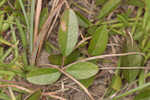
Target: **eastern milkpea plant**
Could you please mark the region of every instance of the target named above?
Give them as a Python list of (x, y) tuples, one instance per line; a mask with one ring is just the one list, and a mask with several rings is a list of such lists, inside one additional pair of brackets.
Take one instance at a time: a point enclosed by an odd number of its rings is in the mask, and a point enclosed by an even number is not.
[[(34, 53), (34, 44), (33, 40), (35, 37), (33, 36), (34, 28), (34, 15), (35, 1), (37, 0), (32, 0), (31, 5), (24, 6), (27, 0), (15, 0), (14, 5), (16, 11), (10, 7), (6, 7), (6, 0), (2, 0), (0, 3), (0, 7), (4, 6), (2, 9), (5, 11), (0, 11), (0, 34), (0, 54), (0, 78), (2, 82), (0, 84), (7, 82), (13, 82), (14, 77), (16, 76), (18, 81), (24, 79), (36, 86), (39, 85), (48, 85), (53, 84), (59, 80), (62, 74), (64, 74), (73, 80), (84, 89), (86, 93), (90, 96), (90, 94), (86, 90), (93, 82), (96, 76), (99, 71), (99, 58), (109, 57), (116, 56), (120, 56), (118, 62), (117, 66), (110, 85), (104, 96), (107, 97), (111, 97), (115, 100), (133, 93), (139, 90), (139, 93), (135, 96), (135, 100), (142, 100), (145, 95), (148, 99), (150, 90), (144, 88), (150, 86), (150, 83), (146, 83), (146, 78), (150, 76), (150, 72), (145, 74), (144, 70), (139, 70), (138, 68), (147, 64), (147, 62), (150, 57), (150, 42), (149, 38), (150, 26), (150, 0), (125, 0), (124, 3), (137, 7), (134, 18), (131, 16), (133, 12), (129, 8), (127, 11), (115, 12), (113, 17), (115, 19), (106, 20), (105, 18), (116, 9), (119, 9), (122, 4), (122, 0), (96, 0), (96, 6), (101, 6), (100, 11), (94, 20), (94, 22), (89, 21), (86, 17), (79, 12), (74, 10), (69, 7), (65, 9), (60, 17), (60, 23), (57, 34), (58, 43), (59, 49), (47, 41), (44, 41), (44, 49), (51, 53), (48, 59), (51, 64), (47, 64), (39, 65), (43, 67), (38, 67), (34, 64), (32, 66), (32, 61), (35, 64), (36, 54), (40, 48), (37, 47)], [(125, 41), (122, 40), (122, 48), (121, 52), (124, 54), (118, 54), (102, 55), (106, 50), (108, 42), (109, 36), (114, 34), (123, 37)], [(51, 25), (49, 21), (55, 17), (48, 16), (48, 8), (43, 8), (40, 15), (39, 25), (38, 29), (43, 31), (40, 31), (37, 39), (36, 40), (39, 47), (41, 41), (43, 42), (45, 36), (43, 36), (45, 28), (44, 25)], [(138, 87), (129, 91), (125, 92), (121, 90), (123, 86), (122, 80), (130, 84), (138, 81)], [(27, 100), (34, 100), (39, 99), (42, 94), (41, 91), (27, 91), (32, 94)], [(5, 97), (5, 100), (9, 100), (7, 94), (6, 96), (2, 89), (0, 89), (0, 99)], [(9, 64), (5, 64), (5, 60), (10, 54), (14, 54)], [(11, 35), (8, 36), (12, 39), (10, 40), (3, 38), (4, 34), (10, 30)], [(85, 11), (86, 10), (79, 6), (71, 0), (71, 3)], [(13, 99), (14, 94), (12, 92), (13, 89), (9, 88), (10, 93)], [(126, 67), (133, 70), (120, 70), (121, 68)], [(59, 52), (59, 54), (53, 54), (51, 51), (55, 50)], [(117, 93), (123, 93), (118, 96), (112, 97)], [(17, 47), (21, 44), (22, 49), (21, 50)], [(60, 5), (55, 8), (59, 8), (57, 10), (61, 9)], [(6, 85), (3, 85), (9, 87), (10, 84)], [(32, 60), (32, 58), (32, 52), (34, 56)], [(4, 44), (7, 47), (3, 47)], [(82, 34), (82, 29), (84, 30)], [(20, 51), (22, 53), (19, 55)], [(29, 60), (31, 61), (29, 65)], [(131, 68), (136, 67), (136, 69)]]
[[(61, 17), (61, 19), (58, 34), (58, 43), (60, 48), (61, 54), (53, 54), (49, 56), (50, 63), (54, 65), (60, 66), (64, 66), (63, 68), (66, 73), (68, 73), (78, 80), (84, 84), (86, 84), (87, 87), (92, 83), (91, 80), (94, 80), (94, 76), (98, 73), (99, 69), (97, 65), (95, 63), (89, 62), (84, 62), (80, 61), (80, 53), (78, 49), (81, 44), (77, 45), (79, 46), (77, 47), (76, 43), (77, 44), (79, 33), (79, 25), (78, 18), (75, 12), (71, 9), (66, 9)], [(38, 69), (34, 69), (27, 74), (27, 76), (26, 76), (28, 81), (34, 84), (41, 85), (46, 85), (51, 84), (55, 82), (60, 78), (61, 74), (62, 73), (58, 70), (53, 68), (36, 68)], [(108, 39), (108, 34), (107, 27), (104, 25), (97, 29), (92, 39), (88, 48), (88, 53), (91, 55), (98, 55), (103, 53), (106, 47), (106, 46)], [(102, 45), (101, 47), (98, 43), (99, 41)]]

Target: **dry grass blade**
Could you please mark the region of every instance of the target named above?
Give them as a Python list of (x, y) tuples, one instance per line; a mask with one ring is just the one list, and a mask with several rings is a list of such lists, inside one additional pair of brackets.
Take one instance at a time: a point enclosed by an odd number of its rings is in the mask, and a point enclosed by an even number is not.
[(113, 70), (117, 69), (122, 70), (133, 70), (137, 69), (146, 70), (150, 70), (150, 68), (147, 66), (143, 66), (137, 67), (139, 66), (135, 67), (108, 67), (98, 68), (101, 70)]
[(56, 8), (55, 7), (54, 11), (49, 14), (48, 18), (44, 24), (37, 38), (37, 40), (35, 44), (33, 52), (31, 58), (30, 63), (34, 65), (36, 60), (36, 58), (38, 55), (40, 51), (44, 40), (47, 34), (47, 32), (49, 28), (50, 24), (51, 26), (52, 20), (57, 13), (57, 11), (59, 11), (64, 3), (65, 2), (60, 2)]
[(67, 0), (64, 0), (65, 3), (67, 8), (70, 8), (68, 3)]
[(33, 93), (34, 91), (28, 89), (17, 85), (0, 85), (0, 88), (8, 87), (12, 87), (17, 88), (21, 90), (25, 91), (29, 93)]
[(56, 15), (54, 20), (53, 21), (53, 22), (48, 32), (47, 38), (47, 40), (50, 35), (55, 24), (59, 15), (60, 11), (61, 10), (59, 10)]
[(42, 93), (43, 96), (49, 96), (56, 99), (62, 100), (66, 100), (66, 99), (59, 96), (54, 95), (51, 93)]
[(128, 36), (130, 37), (132, 46), (132, 48), (134, 44), (134, 40), (132, 34), (126, 29), (125, 31)]
[[(32, 90), (30, 90), (26, 88), (16, 85), (0, 85), (0, 88), (12, 87), (25, 91), (29, 93), (34, 93), (34, 91)], [(53, 91), (52, 93), (50, 92), (46, 93), (42, 93), (43, 96), (49, 96), (56, 99), (63, 100), (67, 100), (63, 98), (55, 95), (54, 95)]]
[(35, 21), (34, 34), (34, 45), (37, 39), (38, 29), (38, 28), (40, 16), (42, 5), (42, 0), (38, 0), (37, 3), (36, 12), (35, 17)]
[(76, 45), (75, 50), (77, 48), (83, 43), (88, 40), (92, 38), (91, 36), (88, 37), (83, 39)]
[(21, 81), (21, 82), (12, 81), (1, 79), (0, 78), (0, 82), (4, 82), (14, 84), (20, 85), (28, 87), (32, 86), (30, 85), (32, 84), (28, 84), (26, 83)]
[(91, 60), (97, 59), (101, 59), (109, 57), (114, 57), (121, 56), (134, 55), (143, 55), (144, 57), (144, 54), (139, 52), (130, 52), (126, 53), (116, 54), (111, 54), (105, 55), (95, 56), (83, 59), (76, 61), (64, 67), (64, 69), (65, 69), (70, 66), (79, 62), (85, 62)]

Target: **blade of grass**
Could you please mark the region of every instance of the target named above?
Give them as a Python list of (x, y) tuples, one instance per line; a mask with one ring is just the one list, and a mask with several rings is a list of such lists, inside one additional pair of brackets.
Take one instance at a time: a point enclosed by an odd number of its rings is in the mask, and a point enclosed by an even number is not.
[(118, 100), (118, 99), (129, 95), (133, 93), (141, 90), (149, 86), (150, 86), (150, 82), (145, 84), (144, 84), (138, 87), (128, 91), (118, 96), (116, 96), (112, 99), (114, 100)]
[(29, 42), (30, 46), (29, 44), (30, 48), (30, 54), (32, 54), (33, 48), (33, 36), (34, 24), (34, 20), (35, 6), (35, 0), (32, 0), (31, 5), (30, 18), (30, 25), (29, 29), (30, 33), (29, 31), (30, 35), (29, 36), (30, 44)]
[[(19, 0), (20, 5), (24, 15), (27, 26), (27, 34), (28, 32), (30, 27), (29, 26), (29, 22), (26, 11), (25, 10), (24, 4), (23, 4), (22, 0)], [(21, 26), (19, 25), (22, 25), (17, 23), (20, 31), (22, 35), (21, 34), (22, 40), (22, 42), (24, 46), (24, 50), (25, 49), (26, 49), (27, 43), (26, 39), (26, 35), (25, 35)], [(28, 64), (27, 59), (27, 55), (26, 50), (25, 50), (24, 51), (23, 58), (24, 64), (28, 65), (26, 64)], [(18, 21), (19, 23), (19, 20)]]
[(12, 47), (8, 49), (1, 58), (0, 61), (0, 62), (4, 62), (2, 61), (12, 52), (13, 48)]
[(21, 24), (20, 23), (20, 22), (17, 18), (16, 20), (17, 27), (18, 29), (20, 34), (21, 40), (23, 47), (23, 56), (22, 54), (24, 64), (27, 65), (28, 65), (27, 56), (27, 50), (26, 52), (27, 44), (27, 38), (25, 34), (24, 30)]
[(16, 20), (17, 27), (18, 29), (20, 34), (21, 40), (23, 47), (23, 48), (27, 48), (27, 38), (23, 28), (19, 20), (17, 18)]
[(29, 23), (26, 11), (25, 10), (24, 4), (23, 4), (22, 0), (19, 0), (20, 5), (24, 15), (27, 26), (27, 29), (29, 29)]
[(9, 42), (1, 37), (0, 38), (0, 43), (5, 44), (5, 45), (13, 47), (13, 44)]
[(92, 13), (85, 8), (82, 8), (84, 7), (77, 4), (77, 3), (72, 0), (71, 1), (71, 3), (83, 11), (89, 14), (90, 14)]
[[(12, 33), (12, 39), (13, 39), (13, 43), (18, 44), (19, 43), (19, 41), (17, 41), (15, 31), (12, 24), (10, 25), (11, 26), (11, 30), (13, 31), (11, 33)], [(15, 45), (14, 50), (15, 51), (15, 58), (11, 61), (11, 63), (15, 62), (18, 59), (18, 54), (19, 54), (17, 45)], [(17, 42), (18, 42), (18, 43)]]
[(6, 1), (7, 0), (2, 0), (0, 3), (0, 7), (3, 6)]
[(136, 29), (137, 25), (137, 24), (139, 21), (140, 16), (142, 12), (142, 8), (139, 8), (138, 12), (137, 13), (136, 19), (133, 25), (133, 27), (131, 33), (133, 35)]

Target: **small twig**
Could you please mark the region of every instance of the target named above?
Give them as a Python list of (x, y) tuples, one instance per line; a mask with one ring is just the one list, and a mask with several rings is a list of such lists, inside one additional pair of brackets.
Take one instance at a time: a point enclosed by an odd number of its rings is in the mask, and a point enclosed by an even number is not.
[(65, 3), (67, 8), (71, 8), (70, 7), (68, 3), (67, 0), (64, 0)]
[(12, 87), (17, 88), (21, 90), (25, 91), (29, 93), (33, 93), (34, 91), (28, 89), (17, 85), (0, 85), (0, 88), (8, 87)]
[(50, 27), (47, 35), (47, 39), (48, 39), (51, 33), (53, 28), (56, 23), (57, 20), (60, 13), (60, 10), (62, 9), (57, 9), (59, 10), (56, 14), (52, 24), (51, 23), (51, 27)]
[(131, 44), (133, 48), (134, 42), (133, 37), (131, 33), (126, 29), (125, 31), (126, 33), (130, 38), (131, 40)]
[(61, 67), (56, 65), (50, 64), (41, 64), (37, 66), (47, 66), (53, 68), (57, 69), (55, 68), (59, 67)]
[(144, 54), (139, 52), (128, 52), (128, 53), (114, 54), (109, 54), (105, 55), (95, 56), (83, 59), (76, 61), (64, 67), (64, 69), (65, 69), (70, 66), (79, 62), (85, 62), (91, 60), (97, 59), (101, 59), (109, 57), (116, 57), (121, 56), (134, 55), (140, 55), (144, 56)]
[(46, 93), (42, 93), (43, 96), (49, 96), (56, 99), (63, 100), (67, 100), (65, 98), (55, 95), (54, 95), (50, 92)]
[(83, 41), (84, 37), (81, 31), (79, 31), (79, 32), (80, 35)]
[(60, 1), (61, 0), (53, 0), (51, 6), (52, 6), (50, 12), (51, 12), (56, 8), (54, 7), (58, 7), (57, 6)]
[(76, 45), (75, 50), (77, 48), (83, 43), (88, 40), (92, 38), (91, 36), (88, 37), (83, 39)]
[(66, 57), (64, 55), (62, 59), (62, 63), (61, 67), (63, 68), (64, 64), (65, 66), (65, 61)]
[[(78, 92), (81, 92), (81, 90), (74, 87), (73, 86), (65, 85), (66, 88), (69, 88), (74, 90)], [(74, 84), (75, 84), (75, 83), (74, 82)]]
[(65, 71), (61, 69), (57, 66), (53, 65), (54, 66), (47, 64), (43, 64), (49, 67), (54, 68), (58, 70), (62, 73), (68, 77), (80, 86), (91, 99), (91, 100), (95, 100), (91, 94), (89, 92), (85, 86), (83, 85), (77, 80), (69, 74), (65, 72)]
[(19, 82), (6, 80), (2, 79), (0, 79), (0, 82), (5, 82), (14, 84), (23, 85), (27, 87), (31, 86), (31, 85), (23, 82)]
[(88, 14), (91, 14), (91, 12), (85, 8), (82, 7), (72, 0), (70, 0), (72, 4), (79, 8), (80, 9)]
[(124, 70), (132, 70), (139, 69), (146, 70), (150, 70), (150, 67), (144, 66), (138, 66), (140, 67), (136, 66), (138, 67), (108, 67), (98, 68), (101, 70), (113, 70), (117, 69)]
[[(34, 91), (32, 90), (30, 90), (26, 88), (16, 85), (0, 85), (0, 88), (8, 87), (12, 87), (25, 91), (29, 93), (34, 93)], [(46, 96), (46, 95), (56, 99), (63, 100), (67, 100), (63, 98), (55, 95), (54, 95), (53, 91), (52, 93), (50, 92), (46, 92), (48, 93), (42, 93), (42, 95)]]
[(9, 0), (7, 1), (11, 8), (14, 10), (16, 9), (10, 2)]
[(47, 34), (48, 28), (49, 30), (50, 25), (52, 22), (52, 20), (56, 14), (59, 9), (61, 9), (61, 8), (64, 3), (65, 2), (60, 2), (56, 8), (55, 7), (54, 11), (51, 12), (48, 17), (46, 21), (42, 27), (41, 31), (40, 31), (38, 36), (37, 39), (36, 43), (35, 44), (34, 49), (31, 56), (30, 62), (33, 66), (35, 63), (36, 59), (38, 56), (40, 52), (45, 38)]
[[(62, 90), (62, 89), (54, 91), (55, 92), (47, 92), (43, 93), (43, 95), (50, 94), (55, 95), (59, 93), (64, 92), (70, 89), (69, 88), (68, 86), (66, 89)], [(66, 86), (65, 85), (65, 87), (66, 87)]]
[(12, 87), (8, 87), (9, 92), (12, 100), (16, 100), (16, 98), (11, 88)]

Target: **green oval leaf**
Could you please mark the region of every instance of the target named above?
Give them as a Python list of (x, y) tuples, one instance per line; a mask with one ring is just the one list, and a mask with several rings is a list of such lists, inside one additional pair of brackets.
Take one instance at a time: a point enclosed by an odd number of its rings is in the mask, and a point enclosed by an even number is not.
[(100, 19), (106, 16), (112, 11), (116, 8), (117, 8), (118, 4), (122, 1), (120, 0), (108, 0), (103, 6), (101, 10), (100, 11), (98, 18)]
[(102, 54), (104, 51), (105, 51), (108, 40), (108, 32), (106, 26), (104, 26), (106, 25), (102, 26), (96, 29), (96, 31), (92, 36), (92, 41), (91, 39), (90, 43), (88, 50), (88, 53), (93, 56)]
[(61, 22), (60, 24), (58, 38), (58, 42), (60, 47), (61, 53), (62, 51), (63, 56), (68, 56), (73, 50), (75, 45), (76, 45), (78, 38), (78, 21), (76, 15), (72, 9), (66, 9), (61, 18)]
[(57, 81), (59, 78), (61, 74), (57, 69), (49, 68), (38, 68), (40, 69), (36, 69), (32, 71), (27, 74), (27, 80), (32, 83), (35, 84), (40, 85), (44, 85), (51, 84)]
[(66, 69), (67, 74), (68, 73), (77, 79), (81, 80), (82, 79), (86, 79), (91, 77), (95, 75), (98, 71), (99, 70), (97, 65), (94, 64), (89, 62), (80, 62), (75, 64), (74, 64), (70, 66)]
[(39, 91), (36, 91), (27, 98), (26, 100), (40, 100), (41, 94), (41, 90), (37, 90)]

